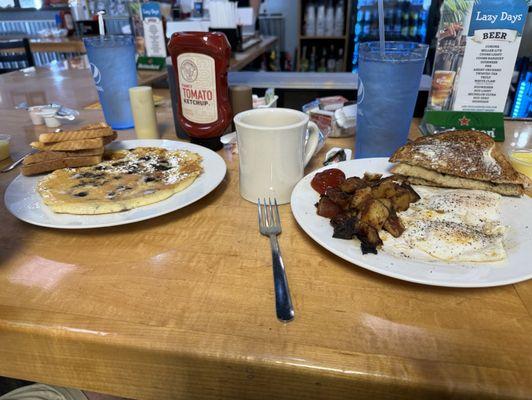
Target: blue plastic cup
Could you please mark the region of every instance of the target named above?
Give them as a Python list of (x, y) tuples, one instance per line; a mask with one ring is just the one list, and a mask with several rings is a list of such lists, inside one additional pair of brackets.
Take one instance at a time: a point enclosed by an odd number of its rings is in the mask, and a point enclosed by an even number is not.
[(136, 50), (133, 36), (123, 35), (108, 35), (83, 38), (95, 84), (106, 122), (114, 129), (127, 129), (135, 127), (130, 104), (128, 88), (137, 86), (137, 74), (135, 60)]
[(428, 49), (428, 45), (410, 42), (386, 42), (384, 56), (380, 53), (380, 42), (366, 42), (359, 45), (359, 65), (358, 74), (359, 78), (358, 95), (357, 121), (355, 143), (355, 158), (384, 157), (390, 156), (396, 149), (406, 143), (415, 106), (424, 65)]

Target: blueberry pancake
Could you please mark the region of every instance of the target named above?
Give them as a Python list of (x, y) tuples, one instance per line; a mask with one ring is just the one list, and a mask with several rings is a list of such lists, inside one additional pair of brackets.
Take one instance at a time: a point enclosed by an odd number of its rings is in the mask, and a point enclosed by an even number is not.
[(41, 180), (38, 185), (38, 191), (44, 201), (55, 213), (80, 214), (103, 214), (124, 211), (161, 201), (190, 186), (202, 172), (201, 157), (195, 153), (183, 150), (169, 150), (162, 148), (140, 147), (135, 149), (114, 151), (105, 155), (102, 162), (93, 166), (57, 170)]

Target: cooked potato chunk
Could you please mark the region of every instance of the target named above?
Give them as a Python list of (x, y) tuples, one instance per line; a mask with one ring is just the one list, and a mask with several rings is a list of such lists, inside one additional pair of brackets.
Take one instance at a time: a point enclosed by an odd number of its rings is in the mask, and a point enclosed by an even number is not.
[(387, 231), (393, 236), (397, 238), (398, 237), (404, 232), (405, 228), (400, 219), (395, 212), (396, 211), (392, 211), (383, 226), (383, 229)]
[(408, 209), (410, 204), (417, 201), (421, 198), (410, 185), (403, 178), (393, 174), (382, 179), (382, 174), (365, 172), (363, 178), (355, 177), (350, 177), (334, 188), (327, 189), (316, 206), (319, 215), (331, 218), (331, 224), (334, 229), (333, 238), (351, 239), (355, 236), (360, 240), (362, 253), (377, 253), (377, 247), (382, 245), (382, 241), (379, 236), (379, 232), (382, 228), (395, 237), (399, 237), (405, 231), (405, 227), (397, 213)]
[(378, 181), (382, 178), (382, 174), (365, 172), (363, 178), (366, 182), (369, 182)]
[(372, 196), (375, 198), (390, 198), (395, 196), (397, 189), (401, 187), (391, 180), (384, 180), (378, 185), (372, 187)]
[(377, 247), (382, 245), (383, 243), (378, 234), (377, 230), (371, 226), (363, 222), (358, 221), (356, 225), (356, 231), (355, 235), (361, 242), (361, 249), (363, 254), (370, 253), (377, 254)]
[(360, 221), (369, 225), (376, 229), (377, 231), (381, 229), (384, 223), (389, 215), (389, 211), (383, 203), (375, 199), (373, 199), (366, 202), (364, 206), (361, 210), (358, 217), (359, 217)]
[(316, 205), (317, 209), (317, 214), (323, 217), (328, 218), (333, 218), (340, 214), (342, 210), (339, 206), (326, 196), (322, 196), (319, 201)]
[(389, 211), (393, 211), (392, 203), (390, 199), (383, 198), (379, 198), (378, 201), (380, 201)]
[(325, 195), (330, 198), (331, 201), (335, 203), (341, 208), (344, 210), (348, 209), (350, 205), (351, 201), (351, 195), (348, 195), (350, 194), (344, 192), (338, 188), (330, 188), (326, 190)]
[(363, 179), (356, 177), (351, 177), (346, 179), (346, 181), (342, 183), (339, 187), (343, 192), (349, 193), (353, 193), (357, 190), (368, 186), (368, 183), (363, 180)]
[(412, 203), (414, 203), (421, 199), (420, 198), (419, 194), (408, 184), (406, 183), (402, 183), (401, 187), (407, 190), (408, 190), (410, 198), (409, 202)]
[(371, 199), (372, 199), (371, 193), (371, 189), (370, 187), (366, 187), (361, 189), (360, 189), (355, 192), (354, 193), (351, 199), (351, 202), (350, 206), (352, 209), (359, 210), (365, 202)]
[(401, 188), (400, 189), (402, 190), (398, 190), (396, 194), (390, 199), (392, 203), (392, 206), (395, 211), (404, 211), (408, 209), (409, 208), (410, 200), (411, 196), (408, 190)]

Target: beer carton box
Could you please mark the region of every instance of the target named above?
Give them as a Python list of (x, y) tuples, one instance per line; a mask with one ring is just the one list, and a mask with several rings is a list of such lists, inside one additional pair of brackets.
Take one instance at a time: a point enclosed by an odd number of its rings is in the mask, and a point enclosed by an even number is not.
[(503, 112), (528, 10), (528, 0), (444, 0), (441, 10), (441, 18), (437, 38), (437, 45), (434, 63), (432, 82), (428, 105), (428, 110), (499, 112)]

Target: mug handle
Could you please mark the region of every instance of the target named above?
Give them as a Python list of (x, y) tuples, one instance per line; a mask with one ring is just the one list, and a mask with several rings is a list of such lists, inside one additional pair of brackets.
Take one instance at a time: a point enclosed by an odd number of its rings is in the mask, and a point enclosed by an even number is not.
[(304, 167), (309, 163), (309, 162), (312, 157), (316, 152), (319, 142), (319, 135), (320, 131), (318, 127), (315, 122), (309, 121), (308, 126), (309, 135), (305, 145)]

